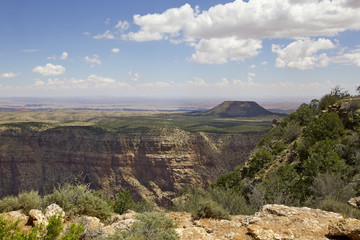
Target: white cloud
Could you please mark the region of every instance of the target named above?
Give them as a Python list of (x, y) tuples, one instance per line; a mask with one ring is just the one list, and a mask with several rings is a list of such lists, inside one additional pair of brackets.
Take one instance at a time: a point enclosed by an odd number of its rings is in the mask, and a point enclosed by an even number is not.
[[(226, 4), (218, 4), (205, 11), (200, 12), (193, 9), (188, 3), (178, 8), (169, 9), (160, 14), (134, 15), (134, 23), (140, 27), (139, 32), (149, 34), (153, 33), (156, 36), (162, 35), (162, 38), (176, 36), (183, 32), (184, 36), (200, 39), (221, 38), (235, 36), (246, 39), (251, 38), (259, 39), (264, 38), (290, 38), (308, 36), (332, 36), (342, 31), (360, 29), (360, 15), (357, 8), (360, 5), (358, 0), (352, 0), (332, 1), (326, 0), (322, 1), (312, 0), (303, 1), (285, 0), (251, 0), (247, 3), (242, 0), (237, 0)], [(158, 37), (149, 38), (149, 40), (158, 39)]]
[(360, 49), (357, 49), (353, 50), (348, 53), (343, 53), (340, 55), (333, 58), (332, 61), (336, 63), (339, 63), (347, 65), (353, 65), (359, 67), (360, 67)]
[(197, 86), (206, 86), (208, 85), (203, 79), (198, 77), (194, 77), (193, 81), (190, 80), (186, 82), (188, 83), (186, 84)]
[(250, 68), (255, 69), (256, 67), (256, 65), (254, 64), (250, 66)]
[[(360, 16), (358, 9), (352, 8), (352, 4), (344, 5), (342, 1), (331, 1), (327, 0), (323, 1), (312, 0), (304, 1), (282, 0), (250, 0), (248, 3), (241, 0), (237, 0), (227, 4), (220, 4), (210, 8), (208, 11), (204, 11), (200, 14), (192, 21), (188, 21), (187, 25), (183, 29), (186, 35), (198, 38), (213, 38), (227, 36), (237, 36), (243, 38), (290, 38), (306, 36), (334, 36), (336, 33), (347, 30), (360, 28)], [(355, 2), (354, 0), (347, 2)]]
[(86, 56), (84, 59), (84, 60), (88, 65), (89, 63), (92, 68), (93, 66), (94, 68), (95, 64), (101, 65), (102, 63), (99, 56), (95, 54), (94, 53), (93, 57)]
[(31, 53), (35, 52), (39, 52), (41, 50), (37, 49), (23, 49), (22, 52)]
[(119, 53), (120, 51), (120, 49), (118, 48), (115, 48), (111, 49), (111, 52), (114, 53)]
[(87, 36), (90, 36), (92, 34), (89, 32), (84, 32), (83, 34)]
[(105, 21), (105, 25), (108, 25), (109, 24), (111, 19), (109, 18), (108, 17)]
[(127, 30), (129, 27), (130, 26), (128, 22), (126, 21), (120, 21), (119, 19), (118, 23), (113, 27), (116, 29), (120, 30), (124, 31), (122, 30)]
[(56, 60), (57, 58), (57, 56), (55, 55), (51, 55), (53, 56), (45, 57), (49, 60)]
[(287, 46), (283, 48), (281, 46), (273, 44), (272, 47), (272, 51), (278, 54), (275, 66), (279, 68), (284, 68), (284, 67), (300, 69), (300, 70), (311, 69), (318, 67), (325, 67), (330, 63), (330, 59), (326, 53), (317, 54), (318, 51), (323, 50), (332, 49), (336, 46), (328, 39), (321, 38), (317, 40), (313, 40), (309, 38), (302, 38), (291, 43)]
[(137, 85), (137, 87), (154, 87), (158, 88), (160, 87), (162, 88), (172, 86), (167, 82), (156, 82), (152, 83), (145, 83)]
[(218, 82), (214, 84), (220, 87), (225, 87), (229, 86), (229, 81), (225, 78), (224, 78), (219, 82)]
[(253, 78), (257, 75), (254, 73), (248, 73), (248, 81), (251, 82), (253, 81)]
[(35, 87), (38, 87), (48, 89), (68, 89), (72, 88), (79, 89), (93, 88), (112, 87), (131, 87), (127, 83), (119, 82), (113, 79), (108, 77), (104, 77), (93, 74), (91, 74), (85, 79), (80, 79), (74, 78), (66, 79), (50, 78), (46, 81), (36, 80), (34, 84)]
[(46, 76), (57, 76), (62, 74), (65, 73), (65, 69), (63, 66), (59, 65), (54, 65), (50, 63), (48, 63), (44, 66), (39, 66), (35, 67), (32, 71), (41, 75)]
[[(257, 55), (257, 49), (261, 48), (261, 39), (266, 39), (334, 36), (340, 32), (360, 29), (360, 16), (359, 12), (360, 0), (339, 0), (335, 1), (325, 0), (271, 0), (251, 0), (247, 2), (240, 0), (236, 0), (229, 3), (216, 5), (201, 13), (198, 7), (192, 8), (188, 3), (178, 8), (172, 8), (160, 13), (142, 15), (134, 15), (134, 23), (139, 26), (139, 31), (122, 34), (122, 39), (138, 41), (168, 40), (173, 43), (187, 42), (188, 45), (196, 47), (196, 53), (192, 56), (191, 61), (202, 63), (225, 63), (229, 61), (240, 61)], [(237, 47), (232, 55), (232, 46), (225, 43), (229, 38), (243, 43), (250, 40), (256, 41), (256, 48), (249, 51), (241, 52)], [(325, 55), (320, 55), (316, 61), (320, 64), (325, 65), (327, 60)], [(222, 42), (225, 47), (221, 47), (215, 42)], [(212, 56), (213, 52), (220, 57)], [(215, 49), (212, 45), (220, 47)], [(300, 68), (307, 68), (305, 65)]]
[(128, 74), (132, 81), (137, 82), (139, 80), (140, 76), (140, 74), (139, 73), (135, 73), (131, 71), (129, 71)]
[(63, 52), (59, 58), (62, 60), (66, 60), (68, 57), (68, 53), (67, 52)]
[(9, 72), (7, 73), (2, 73), (0, 76), (0, 78), (13, 78), (17, 77), (21, 75), (21, 73), (17, 73)]
[(249, 39), (246, 40), (235, 37), (230, 37), (226, 38), (215, 38), (207, 40), (205, 39), (201, 40), (195, 47), (196, 51), (192, 56), (190, 60), (194, 62), (202, 63), (221, 64), (227, 63), (229, 61), (244, 61), (245, 59), (252, 58), (258, 55), (258, 49), (262, 48), (261, 40)]
[(96, 35), (92, 38), (96, 39), (115, 39), (115, 36), (109, 31), (111, 30), (107, 30), (106, 32), (102, 34)]
[(264, 66), (268, 64), (268, 62), (266, 61), (264, 61), (259, 64), (263, 66)]
[(194, 17), (194, 11), (188, 3), (179, 8), (172, 8), (167, 10), (161, 14), (149, 14), (142, 16), (138, 15), (134, 15), (134, 23), (141, 27), (137, 33), (131, 32), (122, 36), (123, 39), (138, 41), (144, 41), (159, 40), (164, 39), (168, 37), (175, 37), (179, 35), (181, 30), (184, 28), (188, 21), (191, 21)]

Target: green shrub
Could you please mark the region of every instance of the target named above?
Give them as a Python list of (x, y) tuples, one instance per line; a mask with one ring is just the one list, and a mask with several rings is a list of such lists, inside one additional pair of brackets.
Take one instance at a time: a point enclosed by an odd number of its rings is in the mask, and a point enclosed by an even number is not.
[(232, 191), (240, 194), (242, 191), (243, 186), (242, 185), (242, 176), (240, 172), (241, 171), (232, 171), (228, 173), (221, 175), (217, 181), (213, 184), (212, 185), (213, 188), (219, 188), (225, 190), (232, 190)]
[(62, 220), (60, 216), (53, 215), (49, 220), (49, 222), (46, 228), (46, 235), (44, 238), (44, 240), (52, 240), (57, 239), (57, 238), (60, 234), (62, 231), (63, 227), (61, 224), (61, 220)]
[(320, 202), (320, 203), (317, 207), (323, 210), (327, 211), (336, 212), (341, 214), (345, 217), (355, 218), (360, 219), (360, 210), (356, 208), (353, 207), (347, 203), (334, 200), (334, 199), (329, 198)]
[(114, 204), (114, 209), (115, 213), (121, 214), (125, 213), (128, 209), (130, 209), (134, 208), (134, 202), (131, 196), (130, 191), (126, 190), (121, 190), (116, 196)]
[(262, 150), (257, 151), (251, 159), (249, 163), (250, 163), (250, 165), (248, 171), (249, 175), (252, 176), (258, 172), (260, 170), (264, 168), (266, 164), (270, 163), (272, 159), (272, 154), (268, 151), (264, 149), (260, 149)]
[(122, 234), (123, 239), (132, 239), (167, 240), (176, 240), (180, 238), (174, 230), (175, 226), (171, 218), (166, 217), (164, 213), (158, 212), (145, 212), (136, 216), (136, 219), (139, 220), (132, 225), (129, 231), (124, 231)]
[(342, 122), (338, 114), (332, 112), (329, 112), (325, 113), (317, 119), (304, 130), (304, 135), (308, 141), (312, 142), (319, 141), (327, 139), (337, 140), (338, 139), (345, 134), (344, 127)]
[(293, 141), (300, 135), (302, 130), (300, 125), (298, 123), (294, 122), (289, 122), (285, 128), (284, 129), (284, 135), (283, 137), (286, 142), (291, 142)]
[(21, 208), (18, 197), (12, 196), (6, 196), (0, 200), (0, 212), (7, 212), (17, 210)]
[(133, 209), (134, 211), (139, 213), (150, 212), (154, 211), (155, 207), (154, 203), (149, 202), (145, 200), (137, 202), (136, 203), (135, 201)]
[(61, 238), (61, 240), (76, 240), (80, 239), (80, 238), (84, 231), (84, 226), (73, 223), (71, 223), (69, 227), (65, 233)]
[(97, 217), (102, 220), (106, 219), (110, 216), (112, 212), (111, 208), (105, 199), (104, 199), (96, 193), (89, 189), (89, 187), (85, 185), (79, 185), (73, 186), (69, 184), (65, 184), (65, 185), (58, 189), (54, 189), (52, 194), (46, 195), (44, 198), (44, 202), (48, 205), (52, 203), (55, 203), (62, 207), (65, 212), (70, 215), (77, 214), (92, 216)]
[(230, 220), (230, 217), (228, 212), (226, 212), (221, 205), (210, 199), (202, 198), (198, 203), (198, 205), (194, 212), (192, 212), (192, 218), (195, 220), (202, 218), (206, 218), (223, 219)]
[(30, 192), (23, 192), (18, 195), (19, 203), (25, 214), (26, 212), (26, 214), (32, 209), (37, 209), (42, 210), (43, 206), (43, 201), (41, 197), (39, 195), (37, 191), (35, 191), (31, 190)]
[(184, 190), (183, 188), (179, 194), (181, 196), (175, 200), (173, 203), (172, 211), (190, 212), (194, 212), (196, 209), (201, 198), (210, 198), (210, 194), (205, 190), (201, 188), (195, 188), (197, 187), (189, 188), (185, 187)]
[(229, 213), (233, 215), (237, 215), (239, 214), (246, 215), (250, 215), (254, 213), (255, 213), (255, 209), (247, 204), (246, 200), (241, 193), (235, 193), (234, 191), (230, 190), (225, 190), (217, 188), (214, 188), (209, 190), (210, 195), (212, 200), (219, 204)]

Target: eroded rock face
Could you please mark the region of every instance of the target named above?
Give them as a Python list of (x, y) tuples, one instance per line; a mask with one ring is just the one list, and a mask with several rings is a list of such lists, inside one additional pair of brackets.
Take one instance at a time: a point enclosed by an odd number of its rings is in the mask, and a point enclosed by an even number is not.
[(126, 188), (132, 191), (132, 195), (137, 201), (141, 198), (154, 199), (159, 203), (166, 204), (176, 191), (186, 185), (199, 186), (205, 186), (216, 179), (222, 174), (231, 170), (237, 165), (245, 161), (261, 135), (233, 135), (202, 133), (191, 133), (176, 129), (156, 130), (144, 133), (114, 133), (96, 130), (86, 127), (59, 127), (42, 131), (0, 130), (0, 197), (11, 194), (15, 195), (24, 190), (36, 189), (43, 194), (53, 191), (53, 187), (65, 182), (80, 181), (91, 184), (93, 189), (102, 189), (108, 196), (112, 196), (122, 188)]
[(328, 234), (328, 227), (331, 221), (343, 219), (341, 215), (337, 213), (328, 212), (317, 209), (306, 208), (306, 207), (301, 208), (272, 204), (274, 205), (265, 205), (261, 211), (252, 216), (247, 217), (242, 222), (247, 229), (248, 234), (257, 240), (284, 239), (293, 239), (314, 240), (329, 239), (325, 236)]

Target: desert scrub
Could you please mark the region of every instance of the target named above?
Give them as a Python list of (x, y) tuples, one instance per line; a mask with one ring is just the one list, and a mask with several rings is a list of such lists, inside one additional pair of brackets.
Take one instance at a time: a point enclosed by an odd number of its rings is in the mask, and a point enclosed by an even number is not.
[(121, 190), (116, 196), (114, 203), (114, 212), (119, 214), (123, 214), (124, 213), (129, 209), (133, 209), (135, 205), (135, 204), (131, 196), (130, 191), (126, 190)]
[(165, 216), (165, 214), (160, 212), (145, 212), (136, 216), (137, 221), (133, 224), (130, 230), (122, 232), (122, 239), (132, 239), (167, 240), (175, 240), (180, 239), (174, 229), (176, 227), (173, 222), (169, 217)]
[(17, 196), (7, 196), (0, 200), (0, 212), (5, 212), (23, 209), (24, 213), (27, 214), (32, 209), (42, 209), (43, 203), (42, 199), (39, 195), (37, 191), (33, 191), (26, 192), (22, 192)]
[(13, 222), (3, 218), (0, 214), (0, 239), (3, 240), (64, 240), (75, 240), (80, 239), (83, 232), (84, 228), (83, 226), (72, 223), (67, 231), (60, 237), (63, 227), (61, 224), (61, 218), (55, 215), (49, 219), (49, 223), (46, 228), (42, 226), (38, 227), (32, 227), (30, 231), (23, 232), (19, 225), (19, 221)]
[(201, 218), (206, 218), (223, 219), (230, 220), (230, 216), (228, 212), (219, 204), (214, 201), (213, 200), (204, 198), (205, 199), (200, 199), (197, 208), (193, 211), (191, 215), (194, 220), (197, 220)]
[(44, 198), (44, 202), (48, 205), (52, 203), (58, 204), (68, 215), (72, 215), (76, 214), (92, 216), (97, 217), (101, 220), (106, 220), (111, 215), (112, 211), (111, 207), (105, 199), (95, 192), (89, 189), (88, 185), (81, 185), (81, 184), (74, 186), (69, 184), (65, 184), (65, 185), (58, 189), (54, 189), (52, 194), (46, 195)]

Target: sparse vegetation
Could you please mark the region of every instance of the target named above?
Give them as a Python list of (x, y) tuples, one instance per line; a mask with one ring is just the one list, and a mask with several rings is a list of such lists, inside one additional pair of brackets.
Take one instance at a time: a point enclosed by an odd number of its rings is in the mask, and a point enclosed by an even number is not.
[(257, 148), (245, 165), (239, 168), (238, 176), (242, 179), (237, 178), (235, 184), (230, 174), (221, 176), (215, 185), (232, 189), (246, 199), (247, 203), (253, 207), (258, 208), (268, 203), (276, 203), (289, 205), (314, 207), (339, 212), (347, 216), (353, 216), (359, 218), (358, 211), (347, 205), (347, 201), (356, 194), (359, 195), (359, 185), (358, 176), (360, 156), (359, 149), (360, 145), (359, 134), (360, 130), (359, 113), (360, 107), (354, 104), (358, 101), (341, 88), (337, 87), (319, 100), (312, 100), (310, 104), (302, 104), (297, 111), (284, 118), (279, 125), (270, 130), (259, 142)]

